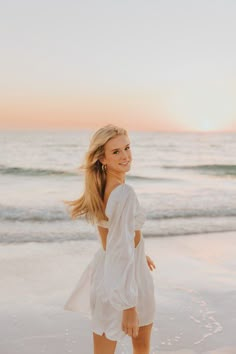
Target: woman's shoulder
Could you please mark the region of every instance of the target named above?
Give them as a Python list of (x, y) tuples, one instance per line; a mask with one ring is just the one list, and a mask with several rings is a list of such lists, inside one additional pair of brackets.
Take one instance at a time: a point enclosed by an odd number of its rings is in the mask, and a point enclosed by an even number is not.
[(124, 187), (126, 191), (130, 192), (135, 193), (133, 186), (129, 185), (131, 184), (124, 183)]
[(130, 185), (126, 183), (122, 183), (124, 184), (119, 184), (118, 186), (113, 189), (112, 193), (115, 194), (119, 198), (117, 199), (123, 198), (128, 195), (134, 195), (136, 194), (134, 188)]
[(131, 202), (132, 200), (136, 199), (136, 194), (134, 188), (130, 185), (126, 183), (123, 183), (114, 188), (110, 195), (109, 200), (110, 198), (110, 204), (112, 204), (114, 205), (118, 203), (119, 204), (123, 204), (127, 202), (127, 201)]
[(136, 197), (136, 194), (133, 187), (130, 185), (126, 183), (122, 183), (124, 184), (120, 184), (114, 188), (111, 192), (107, 202), (106, 210), (105, 210), (107, 215), (110, 212), (108, 211), (114, 210), (118, 205), (122, 205), (127, 202), (126, 201)]

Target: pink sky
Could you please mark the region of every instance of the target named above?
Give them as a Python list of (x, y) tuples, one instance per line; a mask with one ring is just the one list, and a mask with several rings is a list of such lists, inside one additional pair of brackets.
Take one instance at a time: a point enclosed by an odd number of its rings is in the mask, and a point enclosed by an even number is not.
[(222, 97), (222, 92), (212, 92), (207, 95), (202, 90), (201, 94), (195, 94), (189, 90), (181, 92), (180, 88), (177, 90), (171, 89), (157, 93), (148, 95), (143, 93), (132, 95), (101, 95), (85, 96), (76, 98), (61, 96), (48, 97), (47, 99), (43, 97), (35, 97), (9, 98), (0, 103), (0, 110), (1, 114), (0, 123), (0, 129), (31, 129), (64, 129), (93, 128), (109, 123), (126, 126), (128, 129), (143, 130), (170, 131), (236, 131), (236, 118), (233, 98), (224, 89), (224, 97)]
[(6, 2), (2, 3), (0, 17), (3, 36), (1, 40), (2, 49), (0, 59), (1, 74), (0, 87), (0, 129), (58, 129), (91, 128), (110, 123), (124, 125), (130, 129), (169, 131), (236, 131), (236, 49), (235, 44), (236, 23), (235, 19), (236, 2), (231, 0), (212, 2), (201, 0), (193, 2), (186, 0), (124, 2), (103, 0), (69, 2), (62, 0), (56, 3), (45, 1), (11, 0), (11, 6)]

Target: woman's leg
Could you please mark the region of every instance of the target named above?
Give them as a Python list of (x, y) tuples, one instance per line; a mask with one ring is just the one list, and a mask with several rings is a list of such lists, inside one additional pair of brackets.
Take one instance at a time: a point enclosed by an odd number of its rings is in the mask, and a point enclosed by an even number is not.
[(99, 335), (93, 332), (94, 353), (95, 354), (114, 354), (115, 352), (117, 341), (113, 341), (106, 338), (104, 332), (103, 335)]
[(133, 354), (149, 354), (150, 352), (150, 346), (151, 332), (153, 324), (152, 322), (151, 324), (144, 326), (139, 327), (139, 332), (137, 337), (135, 338), (132, 337), (133, 349)]

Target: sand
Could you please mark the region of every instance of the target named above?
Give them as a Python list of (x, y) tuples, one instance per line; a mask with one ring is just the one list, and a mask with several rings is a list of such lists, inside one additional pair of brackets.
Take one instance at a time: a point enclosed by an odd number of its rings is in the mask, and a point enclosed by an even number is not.
[[(236, 353), (236, 338), (235, 334), (236, 322), (236, 233), (223, 233), (173, 237), (145, 238), (146, 253), (153, 258), (157, 267), (153, 274), (156, 290), (157, 310), (151, 340), (151, 354), (161, 353), (202, 354), (229, 354)], [(73, 241), (61, 243), (34, 243), (0, 245), (0, 269), (1, 289), (0, 302), (1, 354), (64, 354), (68, 353), (79, 354), (93, 354), (93, 346), (89, 320), (82, 317), (77, 313), (63, 310), (63, 306), (83, 269), (100, 246), (97, 241)], [(124, 341), (117, 346), (116, 354), (132, 353), (130, 338), (126, 337)]]

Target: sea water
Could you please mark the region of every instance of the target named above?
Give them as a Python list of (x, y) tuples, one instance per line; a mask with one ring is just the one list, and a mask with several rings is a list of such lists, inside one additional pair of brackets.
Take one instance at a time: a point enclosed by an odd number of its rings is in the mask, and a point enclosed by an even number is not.
[[(140, 202), (146, 211), (147, 218), (143, 228), (143, 237), (159, 237), (236, 231), (236, 133), (178, 133), (138, 132), (130, 131), (130, 136), (133, 159), (131, 170), (127, 173), (126, 182), (134, 187)], [(72, 220), (62, 200), (77, 200), (83, 191), (84, 184), (83, 175), (79, 168), (83, 161), (84, 155), (88, 147), (90, 138), (93, 132), (88, 130), (68, 131), (0, 131), (0, 243), (12, 243), (19, 244), (29, 242), (41, 243), (50, 242), (65, 242), (73, 240), (94, 240), (98, 237), (95, 227), (86, 223), (84, 219)]]

